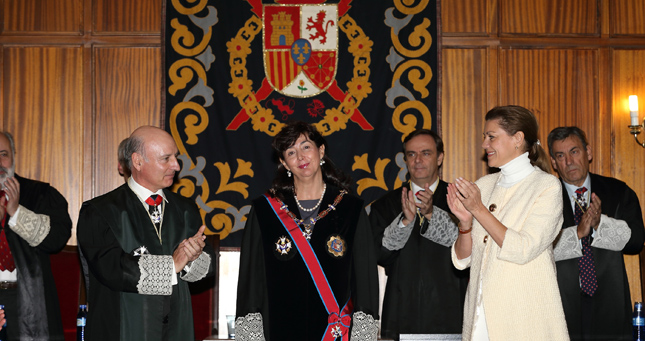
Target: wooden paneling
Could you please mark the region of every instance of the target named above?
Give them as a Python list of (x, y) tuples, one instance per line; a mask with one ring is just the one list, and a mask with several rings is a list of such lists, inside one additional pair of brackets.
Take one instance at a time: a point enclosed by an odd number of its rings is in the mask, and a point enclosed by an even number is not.
[(639, 0), (612, 0), (610, 3), (610, 9), (612, 16), (611, 24), (612, 35), (620, 36), (621, 35), (634, 35), (645, 36), (645, 1)]
[(599, 32), (597, 0), (530, 0), (498, 0), (500, 13), (500, 34), (526, 34), (549, 35), (597, 35)]
[[(614, 175), (627, 183), (636, 190), (642, 205), (645, 204), (645, 179), (643, 175), (643, 168), (645, 164), (645, 149), (636, 144), (633, 136), (629, 134), (630, 117), (628, 103), (628, 95), (635, 95), (639, 96), (640, 121), (641, 125), (645, 110), (645, 50), (613, 50), (612, 54), (613, 114), (615, 137), (615, 150)], [(642, 142), (645, 134), (640, 134), (639, 138)]]
[[(639, 110), (645, 113), (645, 67), (645, 50), (625, 50), (619, 49), (612, 51), (613, 117), (613, 124), (615, 132), (613, 174), (617, 178), (626, 182), (637, 193), (642, 208), (645, 209), (645, 180), (644, 176), (645, 158), (645, 149), (635, 143), (633, 136), (629, 134), (630, 117), (628, 103), (628, 95), (639, 95)], [(641, 300), (638, 276), (629, 276), (632, 300)], [(640, 265), (638, 256), (625, 256), (626, 268), (636, 275)], [(638, 137), (643, 141), (644, 133)], [(641, 112), (640, 119), (642, 124), (643, 115)]]
[(451, 49), (445, 48), (442, 52), (443, 73), (451, 77), (444, 77), (442, 88), (442, 121), (445, 156), (442, 173), (442, 178), (446, 181), (451, 182), (458, 177), (474, 180), (485, 174), (486, 164), (482, 161), (483, 151), (481, 147), (483, 128), (483, 118), (487, 110), (488, 82), (487, 84), (488, 58), (486, 48), (458, 49)]
[[(517, 104), (530, 108), (536, 113), (540, 126), (540, 137), (545, 147), (547, 135), (552, 128), (563, 125), (577, 125), (586, 131), (592, 147), (591, 172), (621, 179), (637, 192), (641, 202), (641, 207), (645, 208), (645, 149), (637, 145), (628, 131), (629, 118), (626, 97), (631, 94), (641, 95), (641, 109), (645, 106), (645, 2), (641, 0), (486, 0), (479, 2), (467, 0), (442, 0), (442, 57), (442, 135), (446, 143), (447, 152), (443, 172), (444, 179), (450, 180), (457, 176), (479, 172), (480, 160), (469, 147), (476, 147), (481, 134), (476, 117), (496, 105)], [(641, 278), (645, 278), (639, 256), (625, 256), (633, 302), (643, 300)], [(480, 24), (485, 16), (490, 22), (485, 25)], [(485, 26), (488, 34), (481, 35)], [(483, 101), (486, 97), (485, 108), (481, 108)], [(485, 59), (480, 51), (487, 51)], [(639, 137), (645, 141), (645, 132)]]
[(113, 0), (94, 0), (94, 30), (96, 34), (121, 33), (134, 34), (132, 33), (151, 34), (159, 35), (161, 29), (161, 7), (162, 1), (158, 0), (115, 1)]
[(94, 50), (95, 79), (95, 99), (96, 143), (94, 155), (95, 164), (94, 183), (94, 195), (101, 195), (119, 186), (123, 181), (117, 171), (117, 148), (122, 139), (127, 138), (136, 127), (143, 125), (152, 125), (159, 126), (161, 111), (161, 99), (160, 95), (161, 75), (159, 71), (161, 66), (161, 53), (158, 47), (145, 48), (137, 47), (101, 47)]
[(82, 49), (78, 47), (61, 48), (57, 47), (11, 47), (3, 49), (4, 59), (3, 71), (4, 79), (3, 90), (4, 104), (2, 110), (5, 114), (2, 127), (13, 134), (16, 142), (16, 172), (22, 176), (51, 183), (67, 199), (71, 218), (75, 223), (82, 200), (81, 182), (83, 151), (83, 111), (82, 83), (83, 66)]
[[(500, 50), (500, 105), (512, 104), (525, 106), (533, 111), (537, 118), (540, 126), (539, 136), (545, 147), (548, 134), (554, 127), (576, 125), (586, 131), (591, 142), (608, 143), (607, 139), (596, 138), (598, 125), (610, 123), (587, 119), (591, 117), (599, 117), (598, 104), (597, 77), (598, 51), (594, 49), (505, 49)], [(605, 164), (592, 164), (592, 171), (604, 170), (610, 172), (609, 158)]]
[(3, 34), (11, 33), (22, 34), (71, 34), (80, 35), (82, 27), (83, 0), (4, 0), (2, 3), (3, 18), (2, 27)]
[(441, 7), (442, 19), (441, 26), (443, 35), (475, 35), (479, 36), (488, 34), (488, 27), (489, 23), (488, 16), (489, 12), (487, 2), (479, 0), (452, 0), (450, 1), (441, 1)]
[[(72, 219), (75, 225), (81, 203), (112, 189), (123, 183), (116, 170), (116, 152), (118, 143), (139, 125), (148, 124), (160, 125), (161, 119), (162, 70), (161, 65), (161, 0), (114, 1), (92, 0), (0, 0), (0, 101), (0, 119), (4, 128), (16, 133), (18, 171), (21, 175), (52, 183), (68, 199)], [(77, 244), (74, 236), (69, 244)]]

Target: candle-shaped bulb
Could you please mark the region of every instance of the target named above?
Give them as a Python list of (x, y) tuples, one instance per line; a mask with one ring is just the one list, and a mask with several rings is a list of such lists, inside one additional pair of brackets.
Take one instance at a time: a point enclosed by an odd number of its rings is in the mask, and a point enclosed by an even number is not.
[(629, 104), (631, 121), (631, 125), (634, 126), (639, 125), (638, 108), (638, 99), (636, 95), (633, 95), (629, 96)]

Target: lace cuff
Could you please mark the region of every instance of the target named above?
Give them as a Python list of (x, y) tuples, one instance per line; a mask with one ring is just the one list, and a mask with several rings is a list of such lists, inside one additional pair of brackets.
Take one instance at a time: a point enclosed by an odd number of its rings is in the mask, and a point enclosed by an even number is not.
[(429, 226), (426, 232), (422, 236), (436, 243), (449, 248), (456, 240), (458, 236), (458, 228), (447, 212), (435, 206), (434, 206), (431, 218), (428, 222)]
[(238, 317), (235, 322), (235, 339), (243, 341), (264, 341), (265, 337), (263, 331), (263, 321), (261, 313), (250, 313), (243, 317)]
[(173, 272), (173, 261), (172, 256), (160, 255), (141, 255), (138, 263), (141, 276), (137, 285), (138, 294), (149, 295), (165, 295), (167, 296), (172, 294), (172, 276), (176, 276)]
[(605, 249), (613, 251), (622, 251), (622, 250), (629, 240), (631, 236), (631, 230), (625, 221), (612, 218), (602, 214), (598, 228), (595, 232), (595, 236), (591, 245), (593, 247)]
[(377, 340), (378, 328), (378, 321), (374, 319), (371, 315), (358, 311), (353, 314), (352, 321), (352, 328), (350, 338), (350, 340), (355, 341), (373, 341)]
[(210, 268), (211, 260), (210, 255), (203, 251), (198, 258), (189, 265), (183, 268), (186, 272), (184, 275), (180, 276), (181, 279), (188, 282), (194, 282), (200, 280), (206, 276)]
[(391, 251), (401, 250), (405, 245), (411, 234), (416, 218), (407, 225), (403, 227), (399, 227), (398, 225), (401, 220), (403, 213), (400, 213), (391, 223), (385, 230), (382, 240), (382, 246)]
[(10, 226), (11, 229), (23, 239), (32, 247), (36, 247), (46, 238), (50, 231), (50, 217), (46, 215), (34, 213), (34, 212), (28, 209), (23, 206), (19, 206), (19, 212), (17, 218), (16, 226)]
[(556, 239), (554, 243), (554, 247), (553, 252), (555, 261), (559, 261), (576, 258), (582, 257), (582, 251), (577, 232), (577, 226), (572, 226), (566, 228), (562, 230)]

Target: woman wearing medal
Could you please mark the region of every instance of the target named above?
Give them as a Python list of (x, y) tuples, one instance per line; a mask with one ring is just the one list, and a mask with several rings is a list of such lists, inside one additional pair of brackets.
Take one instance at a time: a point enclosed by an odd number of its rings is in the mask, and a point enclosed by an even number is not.
[(350, 179), (335, 166), (329, 157), (327, 143), (315, 127), (303, 122), (291, 121), (277, 134), (272, 144), (274, 154), (279, 163), (271, 189), (263, 196), (255, 200), (247, 220), (241, 247), (240, 268), (237, 297), (236, 340), (350, 340), (366, 340), (376, 340), (378, 329), (378, 283), (376, 262), (368, 220), (362, 200), (349, 194)]

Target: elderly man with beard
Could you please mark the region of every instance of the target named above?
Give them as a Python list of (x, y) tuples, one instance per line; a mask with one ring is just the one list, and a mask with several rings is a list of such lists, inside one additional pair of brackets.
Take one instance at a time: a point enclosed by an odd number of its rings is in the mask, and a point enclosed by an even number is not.
[(56, 189), (46, 183), (28, 179), (15, 175), (15, 145), (12, 135), (7, 132), (0, 132), (0, 180), (3, 192), (0, 196), (0, 216), (2, 228), (0, 232), (0, 302), (4, 305), (7, 318), (8, 340), (64, 340), (58, 298), (50, 264), (49, 255), (61, 251), (71, 236), (72, 223), (68, 211), (67, 201)]

